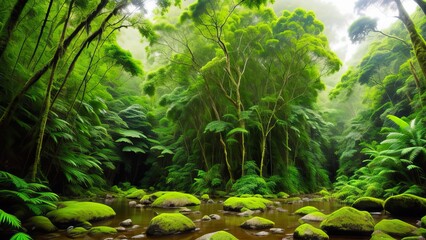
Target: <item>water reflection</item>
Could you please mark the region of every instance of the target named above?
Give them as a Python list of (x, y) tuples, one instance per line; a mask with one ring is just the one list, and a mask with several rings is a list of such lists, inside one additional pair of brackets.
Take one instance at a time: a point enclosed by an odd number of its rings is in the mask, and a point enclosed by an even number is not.
[[(185, 215), (194, 220), (199, 231), (178, 235), (162, 237), (147, 237), (143, 239), (191, 240), (195, 239), (205, 234), (221, 230), (225, 230), (231, 233), (239, 239), (283, 239), (291, 235), (296, 227), (300, 225), (299, 220), (300, 216), (292, 214), (299, 208), (305, 206), (313, 206), (321, 210), (323, 213), (328, 214), (343, 206), (341, 203), (335, 201), (313, 202), (307, 201), (290, 204), (282, 203), (276, 206), (282, 210), (270, 209), (260, 213), (256, 213), (255, 216), (264, 217), (276, 223), (274, 227), (284, 229), (285, 233), (272, 233), (264, 237), (253, 235), (261, 230), (247, 230), (240, 228), (240, 225), (251, 217), (244, 217), (222, 211), (223, 204), (217, 203), (209, 204), (202, 204), (201, 206), (187, 207), (193, 211)], [(160, 213), (169, 212), (178, 212), (180, 209), (141, 208), (129, 207), (127, 199), (108, 199), (105, 203), (111, 206), (115, 210), (117, 214), (114, 218), (95, 223), (94, 226), (105, 226), (118, 227), (120, 222), (130, 218), (135, 225), (141, 226), (135, 229), (130, 229), (125, 232), (116, 235), (124, 235), (129, 239), (133, 236), (144, 233), (151, 219)], [(370, 237), (342, 236), (331, 236), (331, 240), (356, 239), (370, 239)], [(217, 214), (221, 217), (219, 220), (203, 221), (199, 220), (205, 215), (211, 214)], [(386, 215), (372, 215), (377, 222), (386, 217)], [(94, 239), (105, 239), (105, 237), (99, 238), (84, 237), (79, 239), (89, 240)], [(45, 234), (44, 236), (35, 236), (35, 239), (47, 239)], [(67, 239), (63, 234), (58, 238), (52, 239)], [(311, 224), (318, 227), (320, 223), (312, 222)]]

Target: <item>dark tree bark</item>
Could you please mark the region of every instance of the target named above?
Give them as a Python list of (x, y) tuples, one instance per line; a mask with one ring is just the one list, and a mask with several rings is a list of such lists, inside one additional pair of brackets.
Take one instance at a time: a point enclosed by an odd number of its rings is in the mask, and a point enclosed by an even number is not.
[(25, 6), (28, 2), (28, 0), (18, 0), (15, 4), (0, 34), (0, 57), (2, 56), (6, 49), (13, 31)]
[(424, 0), (414, 0), (419, 6), (422, 10), (425, 15), (426, 15), (426, 1)]

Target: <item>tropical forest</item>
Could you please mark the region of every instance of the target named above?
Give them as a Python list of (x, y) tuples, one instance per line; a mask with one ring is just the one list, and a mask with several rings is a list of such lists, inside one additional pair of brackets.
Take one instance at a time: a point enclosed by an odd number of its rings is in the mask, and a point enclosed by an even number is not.
[(254, 239), (304, 240), (343, 239), (426, 239), (426, 0), (59, 0), (0, 0), (0, 239), (26, 240), (35, 239), (80, 239), (84, 240), (153, 239), (217, 240)]

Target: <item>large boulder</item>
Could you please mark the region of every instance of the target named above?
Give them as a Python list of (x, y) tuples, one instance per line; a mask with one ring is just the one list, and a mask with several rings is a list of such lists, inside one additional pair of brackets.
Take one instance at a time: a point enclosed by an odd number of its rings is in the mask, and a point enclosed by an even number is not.
[(25, 227), (26, 228), (31, 231), (38, 231), (46, 233), (56, 232), (57, 228), (47, 217), (43, 216), (33, 216), (25, 221), (24, 225)]
[(147, 229), (146, 232), (147, 235), (156, 236), (170, 235), (174, 234), (187, 232), (195, 230), (196, 226), (192, 220), (180, 213), (162, 213), (151, 220)]
[(70, 238), (78, 238), (83, 237), (87, 234), (89, 230), (86, 229), (82, 227), (69, 227), (66, 232), (66, 235)]
[(232, 211), (241, 212), (242, 209), (243, 211), (250, 210), (264, 210), (269, 206), (273, 205), (273, 202), (269, 200), (263, 198), (251, 197), (241, 198), (243, 197), (229, 197), (223, 204), (223, 209), (226, 211)]
[(389, 235), (379, 230), (375, 230), (371, 236), (370, 240), (396, 240), (396, 239)]
[(193, 195), (179, 192), (167, 192), (165, 193), (154, 200), (151, 205), (153, 207), (168, 208), (172, 207), (176, 207), (193, 206), (200, 205), (201, 201)]
[(133, 191), (127, 195), (126, 194), (126, 198), (131, 199), (141, 199), (144, 195), (145, 197), (146, 193), (145, 191), (141, 189), (136, 189), (138, 190)]
[(371, 212), (380, 212), (384, 210), (383, 204), (384, 206), (384, 200), (376, 198), (370, 197), (362, 197), (355, 200), (355, 202), (351, 206), (359, 210)]
[(225, 231), (217, 231), (212, 233), (206, 234), (196, 239), (197, 240), (238, 240), (238, 238), (237, 238), (231, 234)]
[(399, 194), (401, 195), (392, 196), (385, 200), (384, 209), (393, 215), (398, 216), (422, 216), (426, 215), (426, 199), (421, 197), (416, 196), (411, 194)]
[(418, 228), (410, 224), (405, 222), (398, 219), (384, 219), (375, 225), (374, 230), (379, 230), (393, 237), (397, 237), (399, 238), (411, 236), (416, 236), (417, 234), (416, 232)]
[(107, 226), (96, 226), (98, 227), (93, 227), (90, 229), (88, 234), (92, 236), (98, 236), (105, 235), (116, 234), (118, 232), (116, 228), (111, 227)]
[(304, 206), (306, 207), (302, 207), (298, 209), (294, 212), (297, 215), (302, 215), (302, 216), (315, 212), (319, 212), (319, 209), (315, 208), (317, 207), (311, 206)]
[(263, 229), (272, 228), (275, 224), (274, 222), (264, 218), (260, 217), (254, 217), (242, 223), (240, 226), (245, 229)]
[(369, 212), (365, 211), (360, 211), (354, 208), (350, 207), (343, 207), (330, 214), (324, 219), (320, 225), (320, 228), (325, 231), (329, 234), (350, 235), (354, 234), (359, 235), (369, 235), (373, 232), (375, 223), (372, 217)]
[(320, 229), (316, 228), (313, 226), (309, 224), (302, 224), (295, 229), (293, 236), (294, 239), (311, 240), (324, 240), (329, 239), (329, 237), (325, 232)]
[(304, 223), (307, 222), (320, 222), (324, 220), (327, 216), (327, 215), (321, 212), (312, 212), (300, 218), (299, 220)]
[(55, 225), (60, 226), (66, 226), (73, 225), (87, 221), (91, 221), (100, 220), (112, 217), (116, 215), (115, 211), (110, 207), (104, 204), (92, 202), (88, 202), (66, 201), (68, 202), (63, 202), (58, 205), (58, 209), (48, 212), (46, 215)]

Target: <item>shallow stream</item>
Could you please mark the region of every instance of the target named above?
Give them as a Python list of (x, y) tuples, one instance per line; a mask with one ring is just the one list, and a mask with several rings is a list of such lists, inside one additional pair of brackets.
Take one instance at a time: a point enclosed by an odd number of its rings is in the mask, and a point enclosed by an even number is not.
[[(223, 205), (220, 203), (209, 204), (203, 203), (199, 206), (193, 207), (188, 207), (195, 212), (186, 215), (193, 220), (199, 230), (191, 233), (160, 237), (146, 237), (141, 239), (178, 240), (193, 240), (205, 234), (221, 230), (225, 230), (229, 232), (239, 239), (264, 239), (279, 240), (287, 238), (290, 239), (296, 227), (300, 225), (299, 218), (301, 217), (292, 213), (303, 206), (314, 206), (324, 213), (328, 214), (343, 206), (342, 204), (336, 201), (325, 201), (321, 202), (313, 201), (306, 201), (289, 204), (283, 202), (280, 207), (285, 211), (279, 211), (275, 209), (266, 210), (265, 212), (253, 214), (274, 221), (276, 228), (282, 228), (286, 231), (282, 234), (271, 234), (267, 236), (255, 236), (254, 234), (261, 230), (246, 230), (239, 227), (241, 223), (250, 218), (227, 213), (222, 210)], [(115, 237), (122, 235), (129, 239), (133, 236), (145, 233), (147, 227), (151, 219), (158, 214), (164, 212), (178, 212), (180, 209), (138, 208), (132, 208), (128, 206), (129, 199), (121, 198), (103, 202), (109, 205), (115, 210), (117, 215), (113, 218), (95, 223), (94, 226), (106, 226), (117, 227), (121, 221), (130, 218), (135, 225), (139, 225), (141, 227), (117, 234)], [(47, 235), (33, 236), (37, 239), (68, 239), (63, 232)], [(370, 239), (370, 236), (330, 236), (330, 239), (335, 240), (352, 239), (365, 240)], [(208, 221), (199, 221), (204, 215), (215, 214), (220, 215), (221, 219)], [(373, 214), (373, 217), (377, 222), (384, 218), (389, 218), (389, 215), (381, 214)], [(415, 225), (416, 219), (401, 219)], [(107, 237), (97, 238), (87, 237), (77, 239), (91, 240), (92, 239), (104, 239)], [(309, 223), (318, 227), (320, 223), (313, 223)]]

